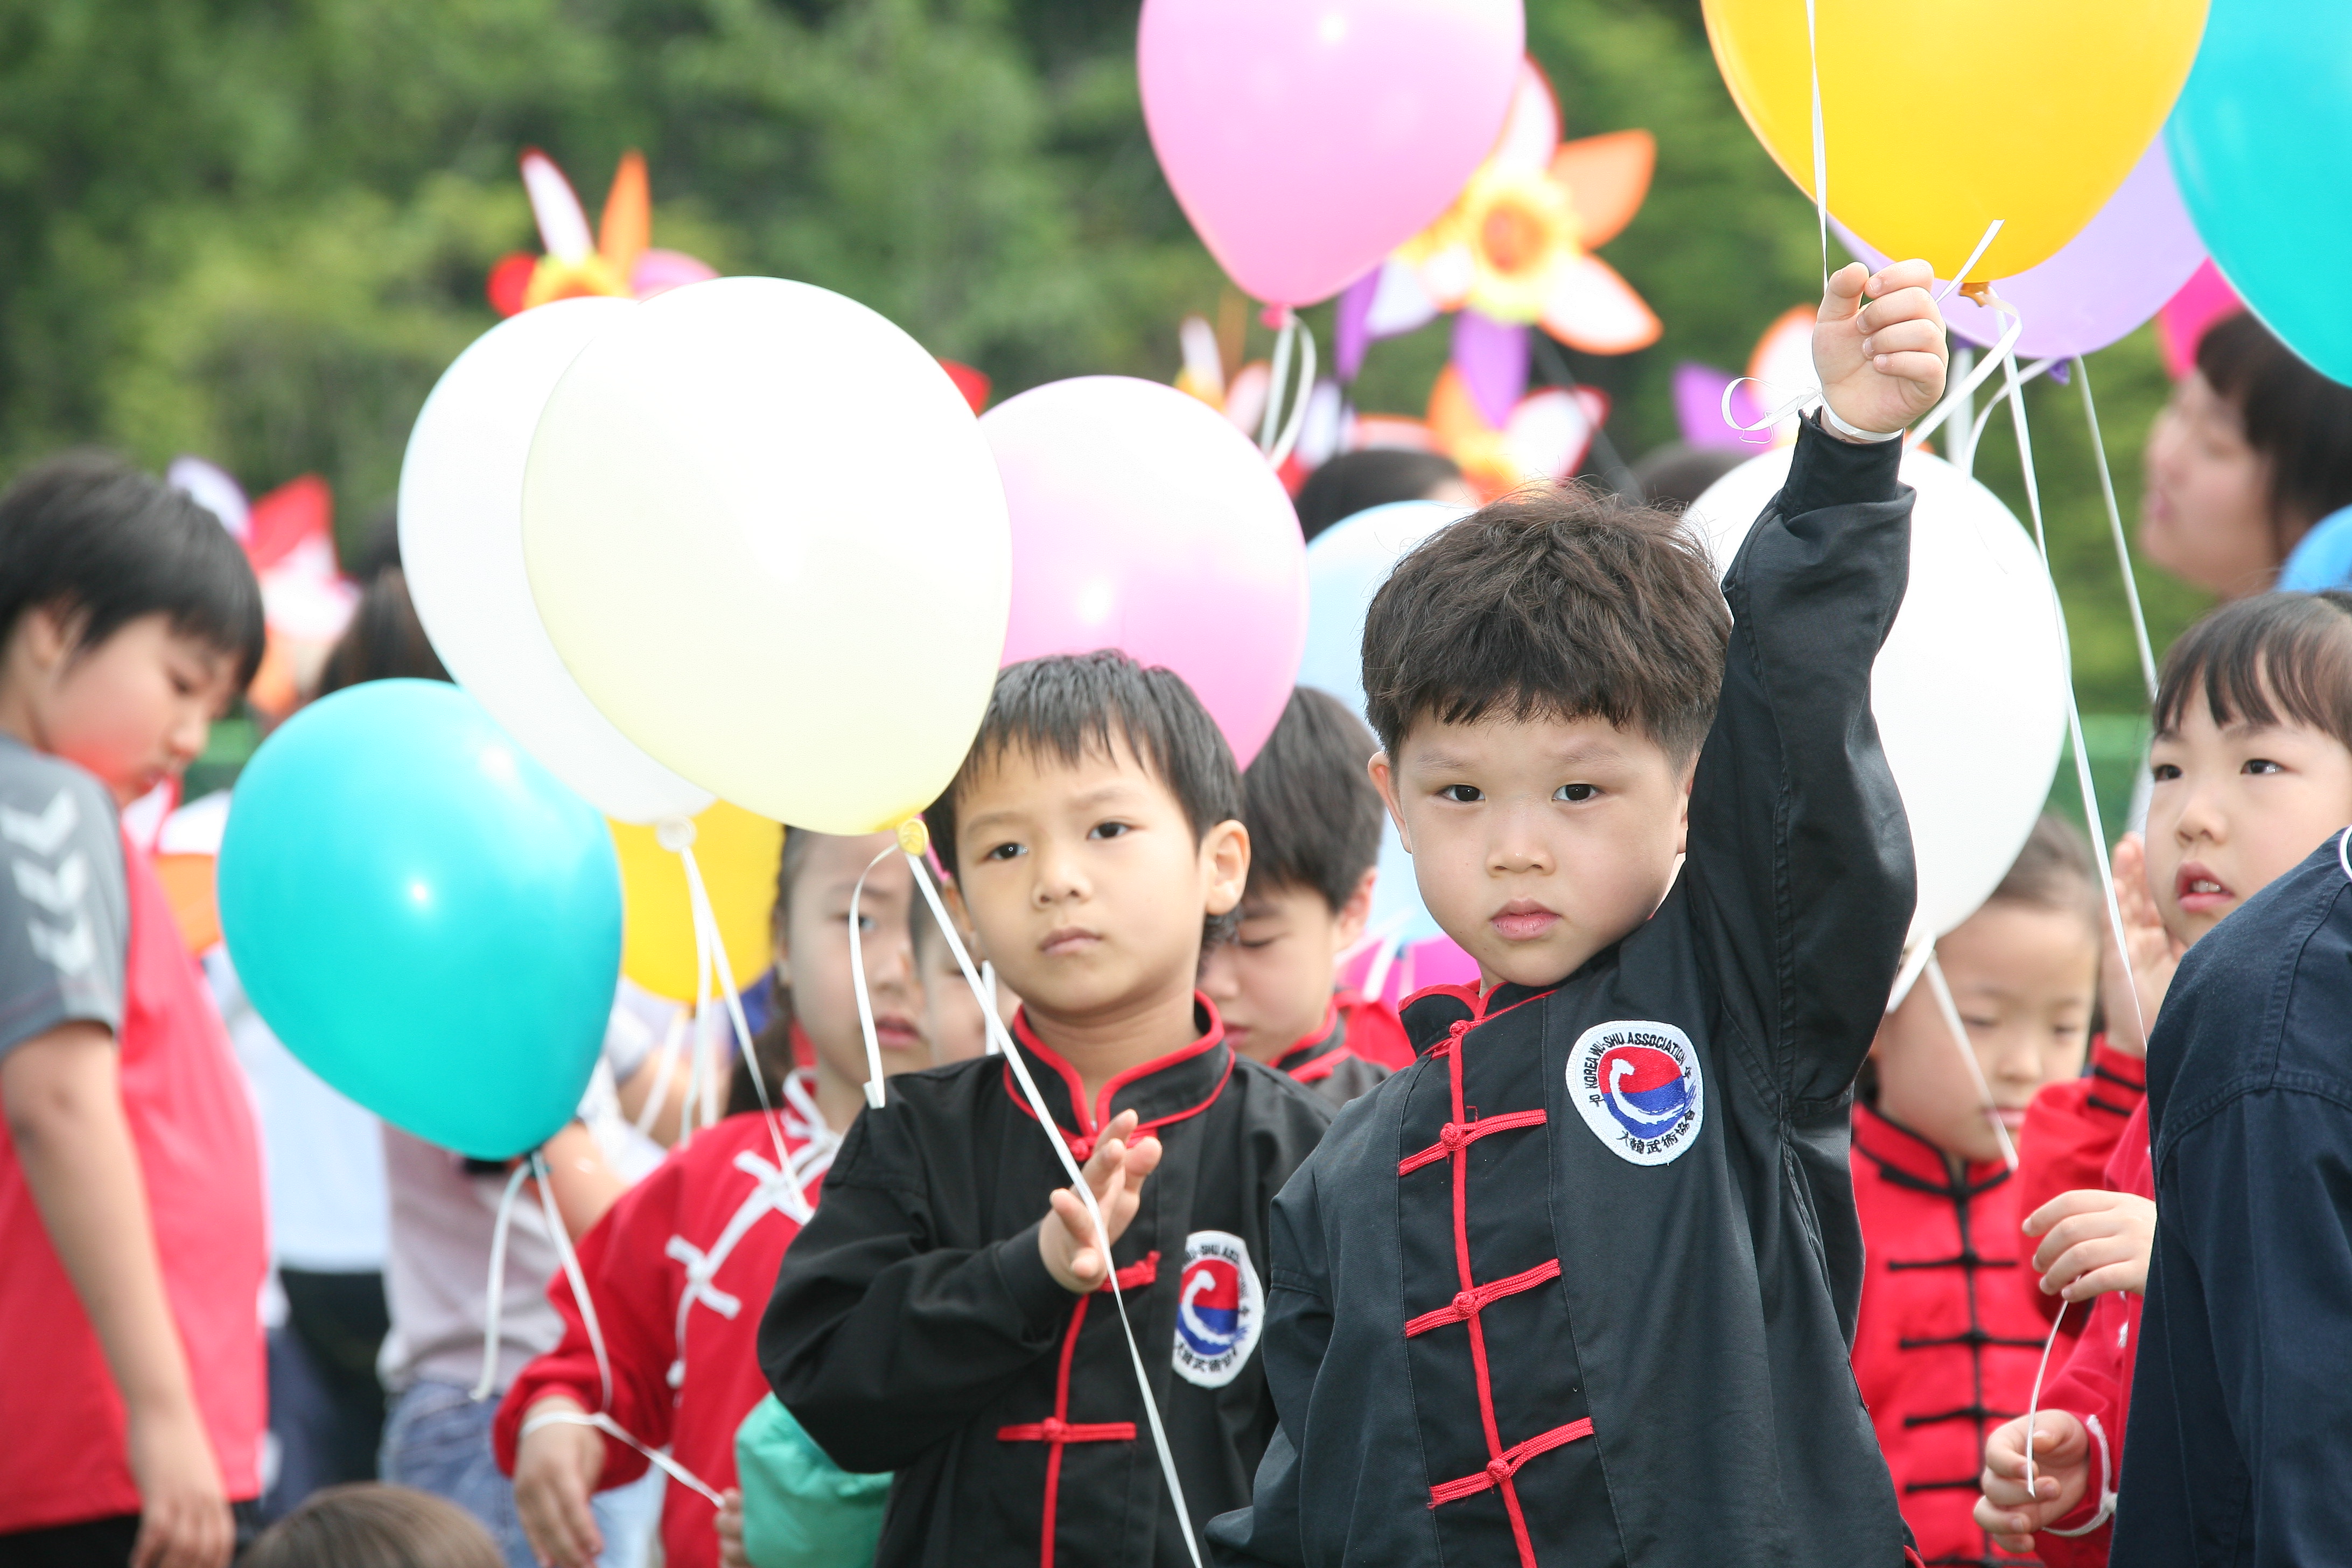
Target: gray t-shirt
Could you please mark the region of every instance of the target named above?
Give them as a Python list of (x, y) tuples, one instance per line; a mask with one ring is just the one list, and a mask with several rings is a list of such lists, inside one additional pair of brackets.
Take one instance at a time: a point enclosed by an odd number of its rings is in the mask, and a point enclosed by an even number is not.
[(7, 876), (0, 879), (0, 1058), (66, 1022), (91, 1020), (119, 1033), (122, 1022), (129, 931), (128, 890), (115, 806), (99, 784), (84, 771), (0, 735), (0, 860), (6, 861)]

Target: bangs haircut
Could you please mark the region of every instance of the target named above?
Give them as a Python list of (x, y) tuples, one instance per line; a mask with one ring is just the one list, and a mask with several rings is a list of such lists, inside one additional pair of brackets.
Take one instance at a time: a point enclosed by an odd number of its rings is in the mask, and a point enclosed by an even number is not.
[(2101, 934), (2104, 912), (2103, 895), (2089, 844), (2081, 830), (2064, 817), (2046, 813), (2041, 816), (2003, 879), (1987, 900), (1988, 904), (2004, 902), (2083, 914), (2095, 937)]
[(1168, 668), (1144, 667), (1116, 650), (1030, 659), (1001, 670), (978, 735), (953, 781), (923, 816), (944, 868), (960, 875), (955, 815), (958, 799), (976, 773), (1011, 751), (1074, 766), (1091, 755), (1114, 758), (1121, 742), (1179, 803), (1198, 843), (1214, 825), (1241, 817), (1242, 792), (1238, 771), (1226, 741), (1186, 681)]
[(217, 518), (186, 495), (110, 453), (77, 450), (53, 458), (26, 469), (0, 497), (0, 637), (11, 634), (28, 611), (47, 606), (68, 618), (78, 653), (92, 649), (132, 621), (161, 613), (174, 632), (214, 647), (236, 661), (237, 691), (249, 685), (263, 655), (265, 634), (261, 592), (242, 548)]
[(1680, 764), (1694, 757), (1711, 725), (1719, 695), (1731, 619), (1704, 542), (1674, 515), (1574, 485), (1507, 496), (1433, 534), (1402, 560), (1371, 602), (1362, 642), (1362, 673), (1369, 717), (1391, 757), (1414, 722), (1598, 719), (1645, 732)]
[(1378, 859), (1384, 808), (1366, 768), (1377, 745), (1369, 731), (1339, 700), (1318, 689), (1297, 687), (1272, 734), (1243, 776), (1243, 820), (1250, 835), (1251, 858), (1245, 897), (1287, 888), (1312, 888), (1336, 914)]
[(2318, 594), (2273, 593), (2225, 604), (2192, 626), (2168, 651), (2154, 711), (2154, 731), (2158, 736), (2175, 735), (2190, 703), (2200, 696), (2216, 726), (2298, 723), (2321, 731), (2352, 751), (2352, 591), (2328, 590)]

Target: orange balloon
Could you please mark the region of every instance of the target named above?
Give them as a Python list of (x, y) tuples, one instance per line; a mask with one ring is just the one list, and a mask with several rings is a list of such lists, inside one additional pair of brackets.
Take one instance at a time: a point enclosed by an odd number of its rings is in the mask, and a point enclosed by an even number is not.
[[(1906, 0), (1897, 5), (1855, 0), (1815, 0), (1829, 209), (1873, 247), (1896, 258), (1925, 258), (1943, 279), (1953, 277), (1996, 219), (2003, 227), (1967, 277), (1971, 282), (2011, 276), (2051, 258), (2110, 199), (2160, 129), (2186, 77), (2202, 35), (2208, 0)], [(1801, 188), (1812, 195), (1811, 76), (1805, 0), (1703, 0), (1707, 31), (1727, 87), (1760, 142)]]

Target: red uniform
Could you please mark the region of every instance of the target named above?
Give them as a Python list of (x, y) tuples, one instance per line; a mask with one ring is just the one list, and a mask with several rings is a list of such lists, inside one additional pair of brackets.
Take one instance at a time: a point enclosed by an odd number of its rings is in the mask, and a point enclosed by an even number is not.
[(1985, 1443), (1991, 1429), (2025, 1411), (2047, 1327), (2017, 1288), (2014, 1278), (2031, 1252), (2019, 1227), (2018, 1183), (2000, 1160), (1955, 1166), (1941, 1149), (1864, 1104), (1856, 1106), (1852, 1165), (1866, 1261), (1853, 1359), (1854, 1374), (1893, 1476), (1901, 1509), (1926, 1563), (1984, 1565), (2031, 1562), (2000, 1551), (1972, 1520)]
[[(780, 1170), (767, 1116), (739, 1113), (696, 1135), (614, 1205), (579, 1244), (579, 1261), (599, 1319), (613, 1378), (609, 1405), (601, 1398), (601, 1373), (566, 1276), (558, 1272), (548, 1291), (566, 1327), (562, 1343), (528, 1364), (505, 1394), (492, 1434), (499, 1466), (511, 1475), (521, 1423), (531, 1404), (549, 1394), (567, 1394), (590, 1410), (603, 1409), (648, 1448), (667, 1447), (678, 1465), (719, 1491), (736, 1485), (735, 1435), (743, 1419), (769, 1391), (754, 1353), (757, 1329), (786, 1248), (798, 1233), (839, 1143), (814, 1107), (811, 1076), (803, 1070), (787, 1078), (781, 1129), (790, 1171)], [(719, 1557), (713, 1510), (705, 1498), (675, 1482), (666, 1491), (661, 1526), (664, 1560), (672, 1568), (715, 1568)], [(608, 1436), (602, 1484), (608, 1489), (639, 1478), (649, 1463), (638, 1450)]]
[[(2034, 1096), (2019, 1139), (2021, 1163), (2016, 1175), (2018, 1214), (2021, 1221), (2063, 1192), (2107, 1187), (2105, 1173), (2127, 1121), (2145, 1101), (2146, 1060), (2108, 1047), (2103, 1035), (2093, 1042), (2087, 1071), (2081, 1077), (2045, 1086)], [(2061, 1298), (2042, 1293), (2028, 1247), (2018, 1281), (2046, 1321), (2056, 1318)], [(2078, 1331), (2084, 1320), (2080, 1307), (2068, 1313), (2067, 1328)], [(2144, 1128), (2139, 1142), (2147, 1142)]]
[(1381, 999), (1365, 997), (1352, 991), (1340, 991), (1336, 1000), (1348, 1049), (1356, 1056), (1394, 1073), (1412, 1065), (1416, 1054), (1395, 1009)]

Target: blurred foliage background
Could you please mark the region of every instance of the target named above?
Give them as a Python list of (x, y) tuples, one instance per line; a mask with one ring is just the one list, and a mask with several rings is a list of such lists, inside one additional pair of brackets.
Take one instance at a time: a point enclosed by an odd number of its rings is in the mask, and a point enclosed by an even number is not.
[[(0, 472), (67, 443), (103, 442), (157, 467), (183, 450), (220, 461), (256, 492), (312, 469), (331, 480), (347, 553), (387, 516), (408, 425), (441, 368), (491, 321), (483, 276), (500, 253), (538, 247), (514, 162), (525, 143), (552, 153), (594, 213), (621, 152), (642, 147), (652, 165), (656, 240), (730, 270), (794, 276), (851, 294), (895, 319), (937, 353), (982, 367), (1003, 395), (1055, 377), (1099, 370), (1171, 377), (1181, 314), (1217, 311), (1226, 289), (1161, 181), (1139, 118), (1132, 54), (1137, 0), (0, 0)], [(1611, 433), (1628, 459), (1675, 435), (1667, 384), (1681, 359), (1738, 369), (1772, 318), (1818, 296), (1820, 258), (1811, 207), (1761, 152), (1720, 85), (1695, 0), (1528, 0), (1529, 45), (1558, 87), (1570, 136), (1640, 125), (1658, 136), (1657, 181), (1639, 217), (1605, 252), (1666, 322), (1664, 342), (1622, 361), (1572, 357), (1575, 373), (1616, 398)], [(2084, 708), (2126, 720), (2144, 704), (2078, 387), (2036, 384), (2028, 397), (2053, 559), (2071, 619)], [(2168, 388), (2147, 331), (2092, 360), (2111, 465), (2126, 522), (2136, 515), (2141, 441)], [(1376, 347), (1357, 391), (1361, 406), (1417, 413), (1446, 348), (1444, 324)], [(2145, 568), (2140, 578), (2158, 648), (2203, 606), (2198, 596)], [(2014, 442), (1997, 416), (1978, 470), (2024, 517)]]

